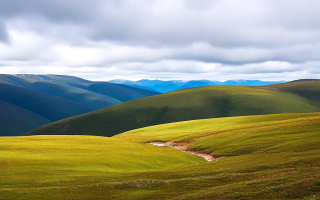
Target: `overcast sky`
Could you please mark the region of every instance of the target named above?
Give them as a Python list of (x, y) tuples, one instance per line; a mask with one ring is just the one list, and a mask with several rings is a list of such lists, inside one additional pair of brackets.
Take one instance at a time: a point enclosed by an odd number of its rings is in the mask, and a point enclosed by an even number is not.
[(217, 80), (240, 79), (289, 80), (305, 78), (320, 78), (320, 1), (315, 0), (155, 0), (11, 0), (0, 0), (0, 74), (18, 74), (23, 73), (72, 75), (94, 80), (126, 79), (137, 80), (146, 78), (153, 79), (172, 79), (179, 80), (202, 79)]

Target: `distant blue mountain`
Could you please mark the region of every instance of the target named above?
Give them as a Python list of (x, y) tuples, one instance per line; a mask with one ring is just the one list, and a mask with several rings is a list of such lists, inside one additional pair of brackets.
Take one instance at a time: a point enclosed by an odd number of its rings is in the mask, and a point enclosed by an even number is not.
[(146, 89), (163, 93), (172, 91), (180, 89), (180, 87), (184, 85), (187, 82), (176, 80), (171, 81), (153, 80), (144, 79), (137, 81), (133, 81), (117, 79), (118, 80), (112, 80), (108, 82), (119, 84), (123, 84), (127, 85), (144, 89)]
[(185, 83), (185, 84), (178, 88), (179, 89), (184, 89), (198, 87), (206, 86), (215, 85), (221, 85), (224, 83), (217, 81), (201, 80), (191, 80), (193, 81), (189, 81)]
[(223, 82), (223, 85), (239, 85), (256, 86), (262, 86), (267, 85), (280, 83), (284, 83), (286, 81), (282, 81), (274, 82), (268, 81), (252, 80), (230, 80)]
[(249, 80), (228, 80), (224, 82), (219, 81), (203, 80), (193, 80), (189, 81), (173, 80), (168, 81), (156, 80), (151, 80), (145, 79), (137, 81), (121, 80), (117, 79), (119, 80), (114, 80), (108, 81), (112, 83), (123, 84), (135, 87), (151, 90), (159, 92), (164, 93), (176, 90), (191, 88), (204, 86), (217, 85), (236, 85), (257, 86), (261, 86), (280, 83), (282, 83), (285, 81), (271, 81)]

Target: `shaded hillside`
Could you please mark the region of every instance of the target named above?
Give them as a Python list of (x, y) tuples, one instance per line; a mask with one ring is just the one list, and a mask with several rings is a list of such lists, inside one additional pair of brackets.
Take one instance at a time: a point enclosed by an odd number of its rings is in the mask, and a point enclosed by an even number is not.
[(4, 119), (0, 121), (0, 136), (13, 135), (20, 135), (22, 134), (51, 122), (74, 116), (92, 111), (92, 109), (81, 104), (67, 99), (47, 94), (27, 88), (0, 83), (0, 101), (4, 103), (0, 108), (1, 115)]
[(0, 82), (39, 91), (42, 92), (75, 101), (84, 105), (90, 107), (94, 110), (103, 108), (123, 102), (139, 98), (155, 95), (160, 93), (147, 90), (132, 87), (124, 85), (115, 84), (103, 82), (94, 82), (86, 80), (76, 77), (69, 76), (51, 75), (19, 75), (15, 76), (11, 75), (0, 75)]
[(92, 110), (96, 110), (120, 103), (122, 102), (108, 96), (99, 94), (80, 88), (74, 87), (61, 83), (46, 80), (41, 77), (38, 77), (34, 75), (29, 77), (23, 77), (8, 75), (3, 76), (5, 77), (0, 77), (1, 82), (33, 90), (56, 96), (74, 101), (91, 108)]
[(43, 93), (28, 89), (5, 84), (0, 84), (0, 101), (6, 102), (16, 106), (28, 110), (49, 120), (54, 121), (81, 114), (92, 111), (90, 108), (73, 101), (55, 96)]
[[(13, 120), (9, 123), (5, 120), (0, 121), (0, 136), (9, 135), (20, 135), (50, 122), (59, 120), (77, 115), (82, 114), (121, 103), (121, 102), (157, 94), (159, 93), (146, 90), (117, 84), (94, 82), (75, 77), (68, 76), (48, 75), (0, 75), (0, 101), (6, 102), (11, 105), (5, 109), (4, 106), (0, 107), (0, 113), (10, 113), (10, 108), (13, 116), (19, 116), (19, 111), (21, 116), (26, 116), (25, 111), (33, 113), (30, 120), (17, 117), (17, 119), (21, 119), (21, 123), (17, 120)], [(33, 121), (33, 115), (40, 117), (46, 120)], [(26, 122), (30, 122), (29, 126)]]
[(213, 118), (235, 116), (272, 114), (281, 113), (295, 113), (316, 112), (320, 111), (320, 108), (310, 103), (312, 101), (294, 94), (271, 90), (262, 89), (258, 87), (236, 86), (210, 86), (198, 88), (181, 90), (142, 99), (131, 101), (83, 115), (56, 122), (27, 133), (30, 135), (37, 134), (51, 134), (53, 135), (62, 134), (92, 135), (111, 136), (126, 131), (138, 128), (154, 125), (173, 122), (197, 119)]
[(291, 82), (288, 83), (278, 84), (267, 86), (261, 87), (272, 90), (276, 90), (296, 94), (300, 96), (310, 100), (316, 105), (320, 107), (320, 80), (299, 80)]
[(83, 89), (57, 83), (51, 83), (40, 81), (33, 84), (32, 83), (33, 89), (34, 89), (45, 93), (64, 98), (77, 102), (81, 104), (89, 107), (95, 110), (103, 108), (121, 103), (122, 102), (118, 100), (108, 96), (86, 90)]
[(15, 106), (11, 104), (0, 101), (0, 112), (1, 110), (0, 119), (1, 124), (0, 127), (0, 136), (14, 136), (27, 132), (44, 125), (50, 123), (51, 121), (32, 112), (27, 110), (20, 107)]
[(108, 96), (122, 102), (133, 100), (139, 98), (141, 98), (156, 95), (160, 93), (158, 92), (152, 91), (140, 88), (138, 88), (126, 85), (112, 83), (106, 82), (97, 82), (85, 80), (77, 77), (57, 75), (36, 75), (36, 76), (46, 80), (56, 82), (75, 87), (83, 89), (96, 93)]

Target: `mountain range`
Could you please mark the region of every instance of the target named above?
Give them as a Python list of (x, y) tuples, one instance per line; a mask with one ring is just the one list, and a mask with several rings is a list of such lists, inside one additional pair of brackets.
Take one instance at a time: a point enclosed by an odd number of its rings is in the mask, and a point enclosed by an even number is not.
[(155, 95), (160, 93), (129, 86), (104, 82), (94, 82), (75, 77), (68, 76), (48, 75), (25, 75), (0, 75), (0, 111), (1, 115), (0, 128), (0, 135), (20, 135), (31, 130), (49, 123), (66, 118), (82, 114), (135, 99)]
[(234, 85), (255, 86), (260, 86), (281, 83), (285, 82), (283, 81), (271, 81), (249, 80), (229, 80), (222, 82), (222, 81), (200, 80), (192, 80), (188, 81), (174, 80), (167, 81), (159, 80), (151, 80), (145, 79), (137, 81), (135, 81), (116, 79), (118, 80), (114, 80), (108, 81), (112, 83), (123, 84), (128, 85), (145, 89), (157, 91), (163, 93), (172, 91), (177, 90), (197, 87), (215, 85)]

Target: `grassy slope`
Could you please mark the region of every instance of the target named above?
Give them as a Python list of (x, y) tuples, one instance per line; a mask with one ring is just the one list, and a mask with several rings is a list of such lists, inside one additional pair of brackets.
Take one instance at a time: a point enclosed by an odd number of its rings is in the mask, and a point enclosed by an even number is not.
[[(245, 199), (280, 199), (284, 198), (291, 199), (320, 199), (320, 176), (319, 172), (320, 164), (320, 112), (311, 114), (296, 114), (274, 115), (241, 117), (200, 120), (156, 126), (130, 131), (114, 137), (136, 141), (152, 141), (156, 140), (165, 141), (190, 141), (188, 148), (216, 155), (224, 156), (218, 162), (182, 167), (162, 171), (164, 178), (171, 174), (178, 178), (182, 176), (189, 178), (190, 182), (180, 188), (183, 183), (179, 180), (171, 185), (175, 188), (185, 189), (189, 192), (180, 192), (180, 197), (196, 198)], [(175, 192), (171, 190), (172, 196)]]
[[(0, 162), (1, 166), (0, 175), (0, 199), (26, 199), (87, 199), (88, 197), (77, 196), (76, 191), (79, 189), (89, 190), (102, 182), (108, 182), (111, 187), (119, 182), (126, 180), (126, 177), (142, 172), (146, 172), (166, 167), (203, 162), (200, 157), (169, 149), (136, 143), (118, 139), (87, 136), (31, 136), (29, 137), (2, 137), (0, 141)], [(74, 190), (70, 196), (70, 191), (64, 191), (65, 188)], [(88, 193), (89, 197), (94, 198), (96, 195)], [(163, 180), (158, 183), (163, 184)]]
[[(320, 112), (310, 114), (290, 114), (253, 116), (199, 120), (148, 127), (131, 131), (115, 136), (117, 138), (127, 139), (131, 141), (147, 142), (156, 140), (163, 141), (190, 141), (187, 148), (223, 157), (219, 161), (205, 165), (189, 166), (173, 170), (165, 170), (161, 173), (167, 173), (188, 177), (192, 180), (185, 189), (192, 188), (188, 193), (180, 193), (180, 197), (194, 198), (245, 199), (320, 199), (320, 176), (319, 172), (320, 166)], [(183, 183), (179, 182), (175, 187)]]
[(271, 85), (262, 87), (263, 88), (267, 89), (280, 91), (287, 92), (299, 95), (299, 96), (303, 97), (312, 101), (314, 105), (320, 107), (320, 80), (314, 80), (310, 81), (298, 81), (280, 84)]
[[(290, 113), (288, 114), (276, 114), (252, 116), (232, 117), (228, 117), (212, 119), (193, 120), (159, 125), (147, 127), (142, 128), (129, 131), (114, 136), (112, 137), (119, 138), (130, 138), (130, 140), (137, 142), (143, 142), (155, 140), (162, 141), (183, 141), (194, 142), (194, 139), (198, 139), (201, 137), (205, 137), (208, 135), (212, 135), (212, 129), (218, 133), (222, 133), (229, 130), (235, 130), (242, 131), (242, 128), (246, 129), (246, 127), (257, 126), (261, 126), (264, 124), (270, 124), (280, 122), (287, 120), (300, 120), (306, 117), (318, 117), (320, 114), (318, 113), (296, 113), (292, 114)], [(294, 124), (289, 123), (290, 127)]]
[(27, 134), (50, 134), (55, 135), (59, 134), (90, 135), (94, 135), (111, 136), (119, 133), (137, 128), (159, 124), (181, 121), (196, 119), (213, 118), (232, 116), (285, 113), (294, 113), (315, 112), (320, 111), (320, 108), (310, 104), (310, 101), (306, 99), (293, 94), (276, 91), (261, 89), (257, 87), (237, 86), (210, 86), (199, 88), (182, 90), (132, 101), (113, 106), (97, 111), (56, 122), (33, 131)]
[[(320, 113), (310, 113), (308, 114), (290, 114), (236, 117), (190, 121), (154, 126), (127, 132), (110, 138), (79, 136), (37, 136), (13, 138), (4, 138), (0, 143), (0, 152), (2, 165), (6, 167), (1, 172), (1, 183), (0, 196), (5, 199), (7, 197), (49, 199), (154, 199), (158, 198), (181, 199), (318, 199), (320, 194), (319, 168), (320, 164)], [(223, 156), (218, 161), (208, 162), (197, 159), (192, 154), (185, 157), (176, 150), (168, 147), (157, 147), (147, 144), (139, 143), (156, 140), (169, 141), (191, 141), (188, 147), (200, 151)], [(178, 156), (180, 160), (174, 160), (172, 156)], [(127, 164), (132, 160), (131, 166)], [(159, 158), (159, 163), (154, 160)]]
[(6, 135), (7, 136), (11, 136), (20, 135), (24, 133), (44, 125), (49, 123), (52, 122), (36, 114), (29, 111), (4, 102), (0, 101), (0, 112), (1, 110), (0, 119), (0, 136)]

